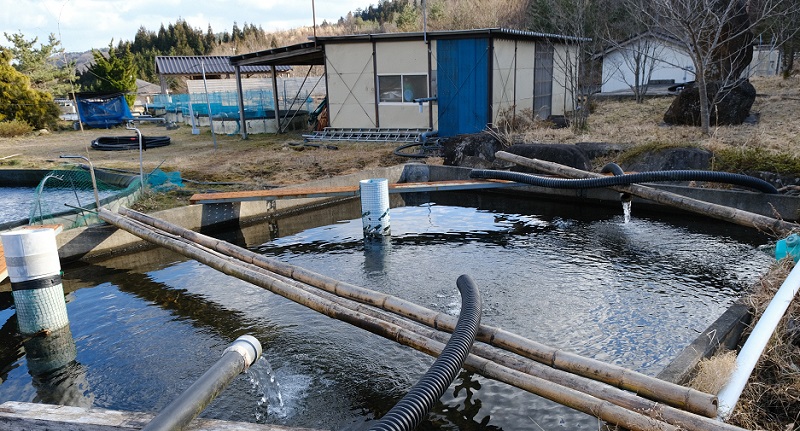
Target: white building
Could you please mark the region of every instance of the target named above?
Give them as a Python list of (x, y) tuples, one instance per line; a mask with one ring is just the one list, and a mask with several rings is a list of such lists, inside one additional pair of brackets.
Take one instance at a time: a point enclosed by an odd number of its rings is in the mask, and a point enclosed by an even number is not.
[[(636, 69), (641, 70), (638, 74), (641, 80), (647, 81), (648, 70), (652, 70), (649, 78), (649, 84), (663, 83), (670, 84), (694, 81), (694, 69), (692, 60), (685, 51), (673, 40), (666, 36), (651, 32), (647, 32), (633, 37), (595, 56), (595, 58), (602, 57), (602, 81), (601, 92), (627, 91), (636, 85)], [(643, 85), (648, 82), (639, 82)]]
[[(640, 85), (649, 84), (672, 84), (692, 81), (695, 79), (693, 62), (684, 48), (668, 36), (652, 32), (646, 32), (629, 39), (596, 55), (595, 59), (602, 58), (602, 81), (601, 92), (629, 91), (636, 83), (637, 68), (639, 69)], [(762, 45), (755, 45), (752, 62), (745, 72), (748, 76), (769, 76), (778, 73), (780, 65), (779, 51), (773, 47)], [(648, 81), (648, 70), (652, 71)]]

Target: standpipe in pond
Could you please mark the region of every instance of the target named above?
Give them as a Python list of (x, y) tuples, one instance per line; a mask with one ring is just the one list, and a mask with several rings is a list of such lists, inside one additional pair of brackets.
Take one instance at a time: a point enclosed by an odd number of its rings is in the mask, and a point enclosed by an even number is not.
[(442, 352), (427, 372), (412, 388), (376, 425), (370, 428), (371, 431), (408, 431), (416, 429), (435, 402), (439, 399), (456, 376), (470, 352), (480, 325), (482, 304), (479, 292), (473, 280), (468, 275), (461, 275), (457, 280), (457, 285), (462, 297), (462, 307), (455, 329)]

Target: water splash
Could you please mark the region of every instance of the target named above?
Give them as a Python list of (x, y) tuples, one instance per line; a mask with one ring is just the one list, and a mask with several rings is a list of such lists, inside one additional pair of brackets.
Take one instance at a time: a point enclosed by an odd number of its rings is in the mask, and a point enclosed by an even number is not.
[(632, 201), (628, 200), (623, 200), (622, 203), (623, 212), (624, 216), (624, 223), (626, 224), (630, 222), (631, 216), (632, 205)]
[(249, 378), (253, 390), (258, 398), (255, 415), (255, 419), (259, 422), (265, 420), (267, 416), (283, 418), (287, 417), (288, 412), (283, 400), (280, 384), (275, 378), (275, 374), (269, 362), (262, 356), (246, 373)]

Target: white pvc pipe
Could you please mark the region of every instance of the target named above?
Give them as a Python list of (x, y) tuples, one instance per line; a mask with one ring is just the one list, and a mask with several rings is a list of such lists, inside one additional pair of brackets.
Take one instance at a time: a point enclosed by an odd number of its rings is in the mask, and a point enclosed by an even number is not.
[(722, 388), (718, 395), (718, 418), (723, 421), (732, 413), (750, 376), (774, 331), (800, 287), (800, 265), (795, 265), (773, 298), (754, 328), (737, 357), (737, 367), (727, 384)]
[(69, 324), (60, 274), (61, 270), (54, 229), (23, 229), (0, 234), (2, 241), (20, 332), (24, 335), (32, 335), (44, 330), (51, 331), (65, 327)]
[(364, 180), (360, 181), (360, 190), (362, 213), (362, 225), (365, 238), (386, 236), (390, 234), (389, 200), (388, 185), (388, 180), (383, 178)]

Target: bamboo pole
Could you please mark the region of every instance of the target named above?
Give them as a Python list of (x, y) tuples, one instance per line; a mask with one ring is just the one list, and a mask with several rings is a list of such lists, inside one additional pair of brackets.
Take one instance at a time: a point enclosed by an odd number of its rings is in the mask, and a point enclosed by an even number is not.
[[(479, 358), (485, 359), (507, 368), (600, 398), (632, 411), (643, 412), (646, 416), (678, 426), (682, 429), (701, 430), (740, 430), (740, 428), (720, 422), (712, 418), (696, 415), (670, 406), (664, 405), (639, 397), (633, 393), (616, 388), (597, 381), (561, 370), (551, 368), (527, 358), (514, 357), (510, 354), (491, 347), (484, 343), (475, 342), (471, 349), (471, 353)], [(265, 273), (266, 276), (272, 276), (302, 289), (314, 292), (318, 295), (353, 310), (388, 322), (444, 344), (450, 336), (442, 331), (436, 330), (382, 310), (320, 290), (301, 282), (272, 273)], [(480, 370), (472, 369), (472, 362), (466, 362), (464, 368), (481, 373)], [(496, 379), (511, 384), (501, 379)], [(483, 374), (487, 377), (493, 376)]]
[[(733, 431), (742, 429), (721, 422), (688, 413), (672, 407), (664, 406), (638, 398), (624, 391), (560, 371), (554, 370), (549, 371), (568, 375), (560, 380), (572, 385), (576, 388), (558, 388), (561, 384), (558, 377), (553, 381), (525, 373), (523, 369), (514, 369), (501, 362), (487, 365), (485, 361), (494, 362), (484, 357), (471, 357), (464, 367), (484, 375), (546, 397), (583, 412), (580, 406), (594, 406), (593, 412), (601, 411), (610, 418), (619, 417), (619, 410), (605, 404), (622, 393), (623, 400), (620, 405), (636, 412), (644, 412), (654, 420), (662, 419), (686, 429), (715, 430)], [(186, 249), (195, 249), (199, 252), (211, 256), (213, 261), (222, 261), (222, 266), (238, 267), (261, 273), (261, 281), (282, 276), (270, 273), (263, 273), (264, 269), (214, 251), (180, 237), (165, 239), (179, 243), (172, 248), (188, 256), (194, 256)], [(401, 339), (389, 338), (429, 354), (438, 354), (425, 349), (434, 335), (440, 339), (446, 339), (447, 335), (435, 330), (424, 328), (418, 331), (419, 324), (406, 321), (397, 325), (402, 330), (410, 332), (403, 334), (410, 340), (416, 337), (424, 338), (423, 342), (415, 344), (413, 342), (406, 343)], [(662, 424), (641, 422), (643, 418), (622, 416), (621, 420), (632, 421), (634, 427), (638, 423), (648, 429), (661, 429)], [(588, 399), (579, 395), (576, 400), (572, 391), (576, 389), (584, 395), (591, 391), (604, 397), (599, 403), (592, 392)], [(373, 330), (370, 322), (362, 320), (350, 324), (381, 334)], [(371, 307), (343, 298), (339, 298), (333, 302), (345, 303), (350, 302), (363, 310)], [(154, 233), (152, 227), (141, 224), (140, 228)], [(293, 280), (288, 280), (292, 285), (299, 286), (305, 284)], [(333, 295), (305, 286), (319, 294)], [(531, 362), (533, 367), (546, 368), (541, 365)], [(611, 390), (612, 396), (603, 393)], [(553, 383), (556, 387), (555, 393), (551, 387)], [(603, 419), (613, 423), (615, 419)], [(385, 313), (374, 309), (374, 313)], [(579, 382), (572, 384), (570, 380)], [(205, 263), (212, 263), (201, 259)]]
[[(658, 379), (615, 365), (606, 363), (554, 348), (492, 326), (481, 324), (477, 340), (539, 362), (554, 368), (570, 372), (634, 392), (641, 396), (708, 417), (716, 417), (717, 402), (715, 396)], [(119, 213), (133, 219), (246, 262), (337, 295), (389, 311), (434, 328), (452, 332), (455, 327), (456, 319), (452, 316), (437, 312), (393, 296), (336, 280), (287, 263), (272, 259), (231, 244), (129, 209), (121, 208)]]
[[(379, 319), (349, 310), (342, 306), (291, 286), (231, 260), (164, 234), (159, 234), (146, 224), (125, 218), (101, 208), (97, 215), (106, 222), (156, 244), (194, 259), (222, 272), (266, 289), (318, 312), (434, 356), (438, 355), (444, 347), (443, 344)], [(502, 366), (486, 359), (470, 354), (464, 365), (488, 377), (497, 379), (577, 410), (597, 417), (607, 422), (633, 430), (661, 430), (678, 431), (677, 427), (570, 388)]]
[[(665, 205), (673, 206), (684, 210), (701, 214), (714, 218), (756, 229), (776, 237), (783, 237), (800, 228), (797, 224), (725, 206), (702, 201), (677, 194), (636, 184), (625, 186), (608, 187), (619, 192), (629, 194)], [(602, 175), (573, 168), (555, 163), (536, 159), (527, 158), (503, 151), (495, 153), (496, 158), (539, 170), (545, 173), (570, 178), (595, 178), (604, 177)]]

